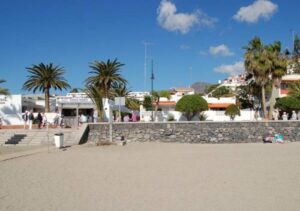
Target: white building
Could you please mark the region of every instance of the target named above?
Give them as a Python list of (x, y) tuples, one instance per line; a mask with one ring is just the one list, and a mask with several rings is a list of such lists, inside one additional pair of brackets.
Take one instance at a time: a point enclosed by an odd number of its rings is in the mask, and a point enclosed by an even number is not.
[[(12, 95), (8, 96), (0, 95), (0, 115), (2, 119), (2, 124), (5, 125), (21, 125), (23, 124), (22, 115), (25, 111), (42, 112), (44, 111), (45, 103), (43, 95)], [(54, 109), (55, 111), (55, 98), (50, 97), (50, 108)]]
[(139, 100), (141, 102), (143, 102), (145, 96), (150, 96), (150, 92), (141, 92), (135, 91), (137, 92), (130, 92), (128, 95), (128, 97)]

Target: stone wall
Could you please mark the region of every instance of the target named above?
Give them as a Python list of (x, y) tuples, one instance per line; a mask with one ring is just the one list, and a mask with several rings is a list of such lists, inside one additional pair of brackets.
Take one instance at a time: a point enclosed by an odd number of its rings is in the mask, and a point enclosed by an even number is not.
[[(262, 142), (263, 137), (277, 133), (280, 133), (284, 135), (284, 139), (293, 142), (300, 141), (300, 121), (277, 121), (263, 122), (259, 121), (253, 122), (232, 122), (172, 122), (150, 123), (113, 123), (113, 140), (119, 140), (123, 139), (129, 141), (145, 142), (147, 141), (174, 142), (187, 143), (247, 143)], [(89, 124), (89, 129), (88, 140), (92, 142), (103, 141), (109, 140), (109, 124), (103, 123), (98, 124)]]

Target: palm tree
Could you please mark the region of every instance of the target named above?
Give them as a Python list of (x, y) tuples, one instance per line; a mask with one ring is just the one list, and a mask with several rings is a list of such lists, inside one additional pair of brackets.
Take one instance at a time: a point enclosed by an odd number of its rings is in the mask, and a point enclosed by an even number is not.
[(59, 89), (59, 90), (71, 88), (70, 87), (65, 78), (63, 76), (65, 72), (64, 68), (62, 67), (56, 66), (51, 63), (50, 64), (46, 64), (40, 63), (40, 64), (31, 66), (26, 68), (30, 75), (27, 76), (28, 80), (23, 84), (23, 89), (26, 90), (30, 91), (32, 90), (34, 94), (37, 91), (42, 91), (45, 95), (45, 112), (49, 112), (49, 105), (50, 89), (53, 88), (56, 90)]
[(166, 90), (162, 90), (160, 91), (153, 91), (152, 94), (153, 99), (155, 103), (155, 119), (156, 119), (159, 103), (160, 102), (160, 98), (164, 97), (168, 99), (169, 101), (171, 97), (171, 95), (170, 91)]
[(271, 72), (272, 82), (272, 91), (270, 99), (269, 119), (272, 119), (272, 115), (275, 104), (275, 100), (276, 96), (279, 91), (278, 90), (281, 83), (282, 76), (284, 76), (287, 72), (287, 62), (286, 55), (281, 54), (281, 42), (277, 41), (272, 45), (267, 46), (270, 57), (273, 63)]
[(264, 118), (267, 118), (266, 101), (265, 89), (268, 82), (269, 82), (273, 63), (270, 57), (268, 49), (264, 46), (259, 37), (256, 37), (250, 41), (248, 45), (248, 46), (245, 47), (246, 51), (244, 55), (245, 61), (244, 63), (247, 74), (252, 75), (253, 79), (254, 79), (255, 83), (261, 87), (261, 94), (263, 113)]
[(125, 65), (121, 63), (116, 59), (112, 61), (110, 60), (105, 61), (107, 62), (101, 61), (95, 61), (91, 63), (90, 68), (93, 70), (88, 73), (94, 74), (93, 75), (87, 78), (86, 81), (87, 86), (95, 86), (99, 89), (103, 90), (103, 91), (105, 98), (109, 98), (111, 97), (110, 93), (112, 86), (113, 82), (119, 82), (125, 84), (127, 84), (127, 80), (123, 78), (121, 74), (120, 73), (120, 68)]
[[(10, 95), (10, 93), (8, 89), (0, 87), (0, 95)], [(6, 82), (5, 80), (1, 79), (0, 80), (0, 84)]]
[(94, 103), (95, 103), (98, 114), (98, 117), (100, 118), (100, 122), (102, 120), (103, 112), (103, 103), (102, 98), (103, 94), (101, 90), (94, 86), (86, 86), (86, 87), (83, 91), (91, 98)]
[(127, 88), (126, 84), (122, 83), (114, 82), (112, 85), (112, 90), (111, 95), (114, 97), (125, 97), (125, 105), (130, 109), (135, 110), (139, 110), (140, 102), (137, 100), (129, 97), (130, 90)]

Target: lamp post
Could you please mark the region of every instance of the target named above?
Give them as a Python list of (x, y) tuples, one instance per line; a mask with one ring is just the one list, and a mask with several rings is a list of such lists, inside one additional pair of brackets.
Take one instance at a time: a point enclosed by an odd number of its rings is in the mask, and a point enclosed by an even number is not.
[[(151, 81), (151, 102), (153, 102), (153, 92), (154, 91), (153, 88), (154, 77), (153, 68), (153, 60), (151, 60), (151, 79), (150, 77)], [(153, 103), (152, 104), (152, 110), (151, 117), (152, 121), (154, 121), (153, 112)]]

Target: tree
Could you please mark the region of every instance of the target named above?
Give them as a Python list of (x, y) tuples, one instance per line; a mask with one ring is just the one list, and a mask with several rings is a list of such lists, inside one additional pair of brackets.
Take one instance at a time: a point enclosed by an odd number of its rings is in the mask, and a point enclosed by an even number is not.
[(121, 63), (116, 59), (112, 61), (110, 60), (105, 61), (107, 62), (101, 61), (95, 61), (91, 63), (90, 68), (92, 69), (89, 73), (93, 75), (89, 77), (86, 80), (87, 87), (88, 86), (95, 86), (99, 89), (103, 90), (104, 96), (105, 98), (109, 98), (112, 97), (110, 92), (112, 87), (112, 84), (115, 82), (126, 84), (127, 84), (127, 80), (120, 74), (120, 68), (125, 65)]
[(241, 86), (237, 88), (237, 101), (239, 102), (241, 110), (242, 109), (246, 109), (251, 108), (249, 109), (254, 109), (255, 105), (254, 100), (254, 95), (252, 93), (252, 86), (249, 84), (245, 86)]
[(185, 95), (178, 101), (174, 110), (182, 112), (189, 122), (192, 119), (197, 113), (202, 112), (208, 110), (208, 104), (205, 99), (198, 95)]
[[(10, 95), (10, 93), (8, 89), (0, 87), (0, 95)], [(5, 83), (7, 81), (0, 79), (0, 84), (3, 83)]]
[(160, 98), (162, 98), (163, 97), (168, 99), (168, 101), (171, 97), (171, 95), (170, 91), (166, 90), (163, 90), (159, 91), (154, 91), (151, 93), (155, 104), (155, 115), (154, 115), (155, 117), (154, 118), (156, 119), (158, 107), (159, 107)]
[(268, 49), (264, 46), (259, 37), (254, 37), (248, 44), (245, 48), (246, 51), (244, 55), (245, 61), (244, 60), (245, 69), (247, 74), (252, 76), (256, 84), (260, 86), (261, 88), (261, 99), (264, 119), (265, 118), (267, 117), (266, 102), (266, 98), (265, 89), (270, 79), (271, 71), (273, 66), (273, 62), (270, 56)]
[(270, 57), (270, 59), (272, 62), (271, 76), (272, 80), (272, 91), (270, 99), (269, 119), (272, 119), (272, 115), (275, 103), (275, 99), (278, 92), (279, 94), (279, 89), (281, 82), (282, 76), (284, 76), (287, 72), (287, 63), (286, 56), (281, 53), (281, 44), (279, 41), (275, 41), (273, 45), (272, 44), (268, 46), (267, 47), (268, 52)]
[(56, 66), (51, 63), (50, 64), (46, 64), (40, 63), (40, 64), (31, 66), (26, 68), (29, 74), (27, 77), (27, 81), (23, 84), (23, 89), (26, 90), (30, 91), (32, 90), (34, 94), (37, 91), (42, 91), (45, 95), (45, 112), (49, 112), (49, 107), (50, 89), (53, 88), (56, 90), (59, 89), (59, 90), (71, 88), (70, 87), (65, 78), (63, 76), (65, 72), (64, 68), (62, 67)]
[(153, 108), (151, 96), (145, 96), (144, 99), (143, 103), (143, 107), (144, 107), (146, 111), (151, 111)]
[(101, 89), (100, 91), (97, 87), (93, 86), (89, 85), (91, 86), (86, 86), (86, 89), (85, 87), (84, 91), (88, 96), (88, 97), (92, 99), (92, 100), (96, 106), (97, 111), (100, 121), (102, 120), (103, 112), (103, 93)]
[(285, 97), (279, 98), (275, 104), (275, 107), (280, 109), (281, 110), (285, 111), (290, 112), (293, 110), (299, 111), (300, 109), (300, 100), (297, 98), (290, 96)]
[(300, 101), (300, 83), (298, 82), (299, 83), (295, 83), (289, 84), (288, 89), (288, 96), (291, 96), (299, 99)]
[(81, 89), (79, 88), (72, 88), (70, 91), (70, 93), (79, 93)]
[(130, 109), (135, 110), (139, 110), (140, 103), (137, 99), (131, 98), (129, 96), (130, 91), (124, 83), (115, 82), (112, 84), (112, 88), (111, 95), (114, 97), (125, 97), (125, 105)]
[(238, 115), (239, 117), (240, 115), (240, 111), (238, 107), (234, 104), (229, 105), (226, 109), (225, 114), (226, 116), (230, 116), (230, 119), (233, 120), (236, 118), (234, 117)]
[(295, 35), (293, 50), (292, 64), (294, 73), (300, 73), (300, 40), (298, 36), (299, 35)]

